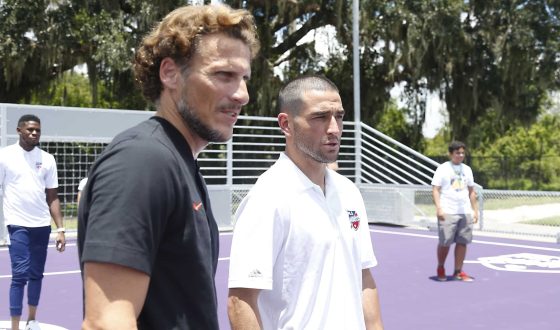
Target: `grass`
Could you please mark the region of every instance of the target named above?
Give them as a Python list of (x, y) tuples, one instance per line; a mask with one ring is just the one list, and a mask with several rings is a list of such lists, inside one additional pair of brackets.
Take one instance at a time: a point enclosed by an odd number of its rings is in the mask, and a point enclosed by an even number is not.
[[(72, 231), (77, 230), (77, 217), (65, 217), (64, 220), (64, 228), (68, 231)], [(53, 232), (56, 232), (56, 226), (54, 223), (54, 221), (52, 221), (51, 226)]]
[(487, 210), (508, 209), (521, 206), (525, 206), (540, 205), (554, 203), (560, 203), (560, 199), (559, 201), (558, 198), (544, 197), (511, 197), (507, 198), (499, 198), (501, 199), (493, 198), (488, 198), (484, 200), (484, 209)]
[[(554, 203), (560, 203), (560, 200), (548, 197), (517, 198), (488, 199), (484, 200), (484, 205), (483, 207), (485, 211), (491, 210), (508, 209), (524, 206), (529, 206), (542, 205)], [(415, 215), (423, 215), (431, 217), (436, 217), (436, 210), (434, 204), (416, 204)], [(531, 221), (532, 224), (538, 224), (556, 226), (560, 226), (560, 216), (558, 217), (545, 218)], [(541, 221), (543, 223), (535, 223)]]
[[(521, 196), (519, 197), (495, 198), (488, 198), (484, 199), (484, 210), (488, 210), (509, 209), (522, 206), (526, 206), (541, 205), (555, 203), (560, 203), (560, 199), (551, 197), (544, 196), (536, 197)], [(417, 202), (416, 207), (427, 215), (431, 214), (435, 215), (435, 207), (433, 203), (421, 204)]]
[(524, 224), (538, 225), (549, 226), (553, 226), (560, 227), (560, 216), (555, 216), (551, 217), (539, 219), (526, 221), (520, 222)]

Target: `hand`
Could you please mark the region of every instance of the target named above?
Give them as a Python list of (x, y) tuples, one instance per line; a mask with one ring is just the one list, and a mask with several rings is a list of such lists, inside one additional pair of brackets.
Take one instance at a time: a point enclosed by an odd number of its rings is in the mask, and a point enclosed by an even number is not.
[(57, 235), (55, 242), (56, 242), (56, 248), (58, 252), (63, 252), (65, 249), (65, 244), (66, 244), (65, 240), (65, 236), (64, 232), (59, 232)]
[(437, 219), (440, 221), (444, 221), (445, 219), (445, 214), (441, 208), (438, 208), (437, 211)]
[(476, 224), (478, 221), (479, 214), (477, 210), (475, 213), (474, 211), (472, 216), (473, 220), (473, 224)]

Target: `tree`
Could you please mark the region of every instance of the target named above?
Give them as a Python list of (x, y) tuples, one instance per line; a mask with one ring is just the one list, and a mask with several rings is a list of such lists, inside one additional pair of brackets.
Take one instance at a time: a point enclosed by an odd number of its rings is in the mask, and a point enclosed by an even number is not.
[(49, 89), (49, 83), (78, 64), (86, 64), (91, 91), (93, 106), (99, 106), (98, 86), (101, 80), (109, 93), (104, 96), (110, 98), (109, 103), (119, 105), (124, 108), (144, 108), (145, 104), (138, 92), (134, 90), (130, 63), (133, 52), (140, 39), (151, 27), (153, 23), (182, 2), (180, 1), (145, 1), (139, 0), (121, 1), (47, 0), (27, 1), (7, 0), (0, 3), (0, 32), (4, 37), (0, 43), (0, 102), (29, 102), (32, 91)]
[[(379, 122), (391, 99), (389, 93), (395, 84), (403, 84), (407, 105), (403, 110), (410, 125), (407, 138), (413, 148), (422, 146), (421, 128), (425, 120), (425, 104), (427, 92), (437, 92), (446, 103), (450, 116), (450, 137), (467, 141), (473, 146), (483, 143), (472, 132), (489, 126), (501, 134), (513, 126), (530, 123), (535, 120), (549, 90), (558, 90), (560, 65), (556, 55), (560, 52), (560, 2), (545, 0), (415, 0), (361, 0), (360, 4), (361, 114), (363, 121), (375, 127)], [(127, 0), (117, 1), (95, 0), (47, 0), (27, 1), (7, 0), (0, 3), (0, 102), (29, 102), (32, 91), (47, 90), (53, 80), (79, 63), (87, 66), (93, 105), (108, 104), (121, 108), (140, 109), (148, 106), (134, 87), (130, 62), (134, 49), (152, 25), (167, 13), (185, 2), (177, 0)], [(275, 113), (276, 94), (283, 81), (307, 72), (323, 73), (339, 86), (345, 107), (353, 109), (352, 44), (351, 0), (225, 0), (233, 8), (245, 8), (253, 13), (262, 43), (261, 52), (254, 62), (252, 78), (249, 83), (252, 101), (245, 109), (246, 114), (267, 116)], [(305, 42), (305, 35), (325, 26), (332, 26), (337, 30), (336, 41), (342, 47), (324, 61), (315, 50), (315, 42)], [(349, 110), (347, 119), (352, 120), (353, 112)], [(103, 96), (98, 90), (104, 85)]]
[(558, 190), (560, 186), (560, 131), (560, 117), (553, 115), (545, 115), (527, 129), (521, 126), (510, 129), (507, 133), (496, 140), (493, 144), (489, 145), (484, 149), (478, 150), (474, 156), (479, 159), (479, 170), (482, 175), (483, 183), (494, 188), (543, 190), (547, 189)]
[[(559, 3), (544, 0), (524, 1), (455, 0), (427, 1), (403, 1), (372, 4), (372, 17), (381, 23), (371, 23), (372, 31), (379, 31), (386, 42), (383, 51), (383, 61), (388, 63), (388, 76), (397, 81), (405, 81), (413, 93), (409, 94), (415, 96), (424, 89), (439, 92), (442, 99), (446, 101), (449, 113), (452, 138), (468, 141), (471, 131), (489, 111), (495, 112), (498, 122), (515, 123), (514, 119), (524, 123), (534, 121), (542, 104), (544, 95), (550, 90), (559, 88), (558, 72), (560, 65), (556, 55), (560, 49)], [(377, 30), (378, 24), (383, 24), (387, 29)], [(509, 128), (507, 124), (501, 126), (502, 132)], [(420, 111), (419, 116), (425, 115)]]
[[(317, 62), (317, 55), (315, 51), (313, 42), (302, 42), (303, 38), (309, 33), (319, 28), (330, 24), (338, 26), (348, 12), (348, 1), (339, 0), (305, 1), (281, 0), (277, 1), (269, 0), (253, 1), (223, 1), (235, 8), (246, 8), (254, 15), (261, 42), (261, 50), (252, 67), (252, 77), (249, 83), (249, 88), (252, 93), (252, 101), (244, 110), (247, 114), (268, 116), (276, 114), (276, 96), (282, 82), (304, 73), (322, 71)], [(280, 76), (274, 73), (281, 72)]]

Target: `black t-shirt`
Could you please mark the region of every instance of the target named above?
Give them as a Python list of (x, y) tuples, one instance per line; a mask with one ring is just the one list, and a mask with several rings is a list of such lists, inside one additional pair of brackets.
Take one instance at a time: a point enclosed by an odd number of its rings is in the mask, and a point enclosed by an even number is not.
[(116, 264), (142, 271), (151, 277), (145, 302), (138, 319), (138, 328), (143, 329), (218, 329), (216, 294), (214, 280), (218, 259), (218, 228), (212, 213), (206, 187), (190, 148), (183, 136), (167, 121), (158, 117), (154, 117), (118, 135), (97, 160), (90, 171), (87, 187), (84, 191), (79, 212), (78, 231), (78, 244), (81, 269), (85, 262), (102, 262)]

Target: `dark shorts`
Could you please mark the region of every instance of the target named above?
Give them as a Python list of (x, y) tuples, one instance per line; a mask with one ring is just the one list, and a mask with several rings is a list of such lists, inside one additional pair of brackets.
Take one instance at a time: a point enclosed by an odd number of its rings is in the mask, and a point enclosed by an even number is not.
[(472, 242), (473, 219), (471, 215), (461, 214), (445, 214), (445, 221), (438, 220), (438, 224), (439, 244), (443, 246), (449, 246), (453, 243), (468, 244)]

